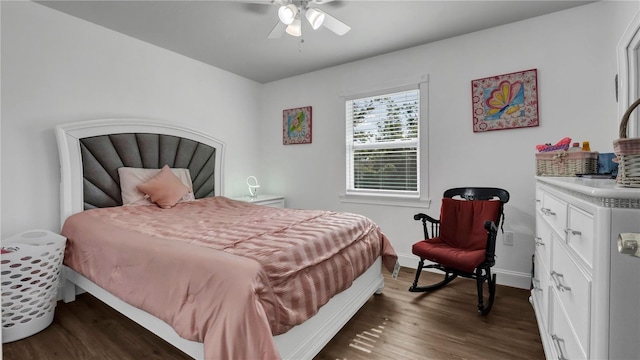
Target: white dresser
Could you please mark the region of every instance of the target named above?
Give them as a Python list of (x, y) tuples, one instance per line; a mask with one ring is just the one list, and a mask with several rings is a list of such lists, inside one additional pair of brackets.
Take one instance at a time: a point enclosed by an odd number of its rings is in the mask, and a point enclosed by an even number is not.
[(619, 254), (617, 246), (618, 233), (640, 232), (640, 189), (616, 188), (614, 180), (601, 180), (570, 177), (536, 177), (536, 217), (535, 252), (533, 286), (531, 297), (547, 359), (640, 359), (640, 258)]

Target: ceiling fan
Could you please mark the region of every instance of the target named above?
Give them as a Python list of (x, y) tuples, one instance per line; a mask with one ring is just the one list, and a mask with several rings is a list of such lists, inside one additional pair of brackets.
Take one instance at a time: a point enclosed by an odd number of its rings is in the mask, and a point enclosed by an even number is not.
[(278, 38), (282, 36), (285, 31), (289, 35), (298, 37), (302, 36), (302, 18), (305, 18), (315, 31), (322, 26), (341, 36), (347, 33), (352, 28), (321, 9), (310, 6), (324, 4), (334, 1), (332, 0), (271, 0), (272, 4), (280, 5), (278, 12), (279, 20), (267, 37), (270, 38)]

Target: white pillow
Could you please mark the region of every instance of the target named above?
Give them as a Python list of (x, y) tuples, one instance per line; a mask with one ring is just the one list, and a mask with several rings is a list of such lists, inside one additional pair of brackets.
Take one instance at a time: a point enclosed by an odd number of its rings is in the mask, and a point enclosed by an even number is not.
[[(156, 205), (144, 193), (138, 190), (137, 186), (145, 183), (151, 179), (161, 171), (161, 169), (150, 169), (126, 167), (120, 167), (118, 170), (123, 205)], [(189, 188), (189, 192), (177, 202), (191, 201), (195, 200), (192, 183), (189, 170), (181, 168), (171, 168), (171, 171), (181, 180), (183, 184)]]

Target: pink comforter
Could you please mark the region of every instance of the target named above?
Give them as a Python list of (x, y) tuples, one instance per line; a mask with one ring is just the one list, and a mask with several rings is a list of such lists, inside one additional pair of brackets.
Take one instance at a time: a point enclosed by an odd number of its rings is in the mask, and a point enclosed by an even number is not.
[(312, 316), (334, 295), (345, 289), (382, 254), (384, 266), (391, 271), (398, 258), (388, 240), (376, 225), (365, 217), (355, 214), (324, 211), (281, 209), (254, 205), (221, 197), (215, 197), (179, 204), (170, 210), (152, 206), (131, 206), (89, 210), (68, 217), (61, 233), (68, 238), (64, 263), (130, 304), (151, 313), (171, 325), (181, 337), (204, 343), (205, 357), (209, 359), (269, 359), (280, 358), (271, 336), (283, 333)]

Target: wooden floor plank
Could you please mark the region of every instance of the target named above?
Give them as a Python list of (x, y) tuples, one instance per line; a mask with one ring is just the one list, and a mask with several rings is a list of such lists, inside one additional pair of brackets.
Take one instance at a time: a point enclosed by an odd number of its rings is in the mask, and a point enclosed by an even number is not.
[[(494, 306), (490, 314), (484, 317), (477, 315), (475, 281), (459, 278), (436, 292), (424, 294), (407, 292), (414, 275), (412, 269), (402, 268), (396, 280), (385, 274), (385, 288), (382, 294), (372, 296), (356, 315), (316, 357), (317, 360), (370, 360), (383, 359), (404, 360), (427, 359), (529, 359), (534, 360), (545, 359), (533, 310), (528, 300), (529, 291), (498, 285)], [(191, 358), (88, 294), (83, 294), (70, 304), (59, 303), (51, 326), (39, 333), (25, 339), (3, 345), (3, 359), (8, 360), (36, 359), (41, 360), (135, 360), (139, 359), (184, 360)], [(422, 279), (436, 282), (435, 274), (425, 273)]]

